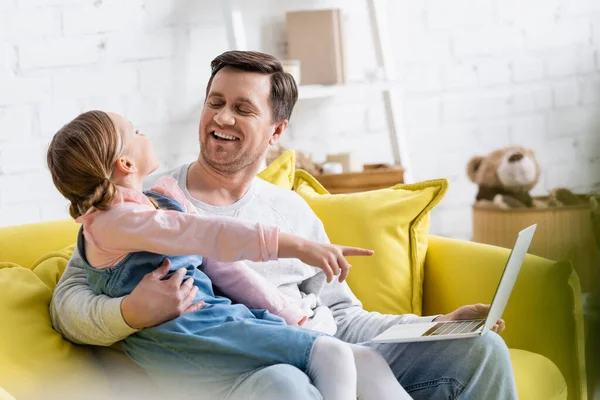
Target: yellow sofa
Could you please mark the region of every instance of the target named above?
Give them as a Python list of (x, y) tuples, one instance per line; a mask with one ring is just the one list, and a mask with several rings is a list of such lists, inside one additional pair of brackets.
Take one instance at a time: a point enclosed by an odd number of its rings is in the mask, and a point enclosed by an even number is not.
[[(579, 282), (569, 263), (558, 263), (528, 255), (504, 316), (508, 326), (503, 336), (511, 352), (520, 399), (586, 399), (582, 323)], [(426, 252), (423, 294), (423, 314), (447, 313), (460, 305), (490, 301), (508, 254), (506, 249), (432, 236)], [(35, 273), (50, 290), (42, 290), (41, 299), (48, 305), (51, 292), (66, 264), (68, 253), (59, 252), (74, 242), (78, 225), (70, 221), (56, 221), (0, 229), (0, 285), (4, 269), (12, 267), (15, 273), (20, 267), (22, 274), (13, 274), (9, 279), (26, 279), (30, 271), (18, 266), (35, 266)], [(103, 369), (94, 367), (98, 362), (95, 355), (83, 346), (74, 346), (56, 335), (42, 344), (31, 341), (32, 346), (41, 345), (45, 355), (44, 366), (46, 372), (54, 370), (53, 359), (73, 364), (73, 368), (64, 374), (82, 373), (91, 374), (96, 385), (101, 386)], [(32, 382), (42, 370), (32, 365), (31, 371), (27, 370), (27, 361), (20, 360), (20, 368), (26, 367), (20, 375), (29, 391), (21, 391), (15, 382), (15, 377), (5, 372), (12, 368), (9, 347), (0, 348), (0, 385), (19, 400), (23, 398), (36, 398)], [(5, 341), (11, 337), (12, 327), (2, 323), (0, 327), (0, 340)], [(43, 261), (62, 257), (63, 261), (56, 270)], [(0, 390), (0, 399), (9, 398), (7, 394)], [(44, 391), (44, 386), (40, 384), (36, 391)], [(56, 355), (49, 350), (61, 349)], [(23, 377), (26, 372), (32, 372), (27, 378)], [(42, 322), (49, 324), (49, 317)], [(44, 254), (43, 260), (36, 260)], [(54, 376), (51, 380), (61, 379)]]
[[(331, 239), (342, 244), (362, 246), (376, 249), (376, 255), (368, 260), (351, 260), (353, 267), (348, 283), (367, 309), (382, 312), (410, 312), (428, 315), (449, 312), (462, 305), (491, 301), (509, 252), (505, 249), (428, 235), (429, 212), (445, 194), (447, 182), (441, 179), (353, 195), (330, 196), (316, 180), (303, 171), (295, 171), (294, 153), (288, 150), (258, 176), (281, 187), (295, 190), (321, 219)], [(121, 353), (110, 349), (75, 345), (63, 339), (51, 326), (48, 309), (53, 291), (70, 257), (78, 226), (70, 219), (0, 229), (0, 400), (10, 399), (11, 395), (18, 399), (113, 398), (160, 398), (148, 378)], [(584, 364), (582, 311), (579, 282), (570, 264), (552, 261), (528, 255), (504, 315), (508, 327), (502, 336), (510, 348), (520, 400), (587, 399)]]

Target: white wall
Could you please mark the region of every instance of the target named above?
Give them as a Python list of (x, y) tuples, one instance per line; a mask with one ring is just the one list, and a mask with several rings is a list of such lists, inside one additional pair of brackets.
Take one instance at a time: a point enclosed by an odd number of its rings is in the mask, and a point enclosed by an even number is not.
[[(415, 180), (449, 177), (451, 190), (432, 216), (432, 232), (468, 239), (470, 232), (470, 207), (477, 188), (466, 179), (465, 167), (469, 157), (512, 143), (532, 146), (543, 168), (542, 181), (534, 192), (541, 195), (554, 186), (565, 186), (582, 191), (600, 187), (600, 4), (597, 0), (440, 0), (432, 1), (388, 0), (388, 12), (399, 82), (395, 85), (404, 102), (402, 113)], [(99, 108), (120, 111), (139, 124), (155, 143), (165, 168), (194, 158), (197, 153), (196, 126), (211, 58), (228, 48), (218, 0), (0, 0), (0, 226), (57, 218), (66, 215), (64, 202), (56, 192), (45, 169), (44, 148), (57, 128), (84, 109)], [(299, 101), (282, 144), (311, 154), (315, 160), (322, 160), (327, 152), (355, 151), (364, 162), (391, 162), (382, 103), (378, 92), (364, 85), (350, 85), (331, 98)], [(375, 60), (365, 2), (361, 0), (259, 0), (243, 1), (248, 48), (285, 56), (284, 11), (303, 8), (342, 7), (345, 17), (348, 78), (360, 83), (375, 72)]]
[(110, 0), (0, 0), (0, 226), (68, 217), (66, 203), (53, 186), (45, 165), (45, 152), (49, 141), (58, 128), (84, 110), (96, 108), (124, 113), (152, 138), (164, 166), (169, 167), (195, 158), (197, 154), (197, 122), (208, 77), (210, 59), (228, 49), (218, 1)]

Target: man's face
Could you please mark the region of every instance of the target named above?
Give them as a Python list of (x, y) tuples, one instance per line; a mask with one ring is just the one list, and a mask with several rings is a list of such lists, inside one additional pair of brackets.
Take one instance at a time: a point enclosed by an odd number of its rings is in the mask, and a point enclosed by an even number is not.
[(199, 129), (199, 135), (201, 147), (201, 157), (206, 163), (219, 172), (230, 173), (237, 172), (252, 166), (258, 168), (269, 145), (276, 142), (287, 121), (273, 122), (269, 99), (270, 91), (270, 76), (257, 73), (241, 71), (225, 67), (215, 75), (202, 112)]

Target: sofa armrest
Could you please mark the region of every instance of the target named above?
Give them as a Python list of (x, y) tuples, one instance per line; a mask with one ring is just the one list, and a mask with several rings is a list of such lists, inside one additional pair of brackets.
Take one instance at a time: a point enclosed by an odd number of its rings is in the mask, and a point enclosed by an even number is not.
[[(503, 316), (507, 324), (503, 337), (509, 347), (527, 350), (547, 357), (557, 365), (565, 377), (569, 390), (569, 398), (585, 398), (586, 385), (583, 337), (583, 316), (579, 280), (569, 262), (555, 262), (528, 254), (525, 260)], [(491, 303), (510, 251), (504, 248), (452, 239), (430, 236), (424, 269), (423, 307), (424, 315), (447, 313), (465, 304)]]
[(12, 262), (24, 267), (29, 268), (35, 260), (47, 253), (53, 251), (58, 251), (76, 242), (78, 230), (81, 225), (70, 219), (61, 220), (12, 226), (0, 228), (0, 261), (5, 262)]

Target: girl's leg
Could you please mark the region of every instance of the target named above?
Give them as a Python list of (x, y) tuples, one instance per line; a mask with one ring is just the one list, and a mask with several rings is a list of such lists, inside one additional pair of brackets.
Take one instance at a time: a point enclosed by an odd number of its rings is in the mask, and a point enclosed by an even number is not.
[(320, 392), (324, 400), (355, 400), (357, 397), (357, 372), (354, 359), (353, 351), (349, 345), (337, 339), (326, 336), (320, 336), (315, 342), (308, 365), (307, 374), (311, 379), (314, 385)]
[(354, 356), (357, 373), (357, 388), (358, 398), (362, 400), (376, 399), (379, 400), (388, 400), (411, 399), (410, 395), (402, 388), (385, 359), (376, 351), (366, 347), (352, 344), (350, 344)]
[[(241, 400), (323, 400), (322, 396), (303, 371), (289, 364), (276, 364), (258, 370), (254, 372), (237, 384), (227, 397), (214, 395), (205, 398), (216, 399)], [(197, 390), (195, 400), (199, 400)]]

